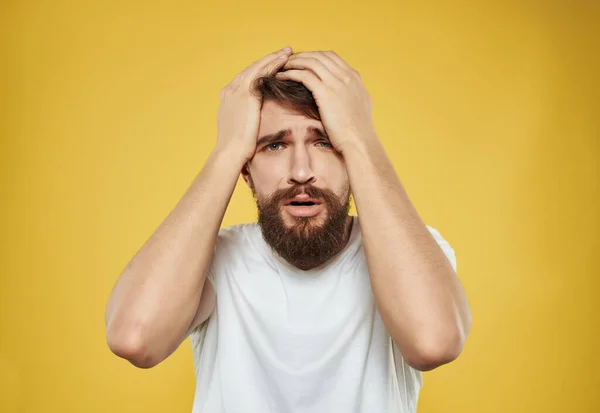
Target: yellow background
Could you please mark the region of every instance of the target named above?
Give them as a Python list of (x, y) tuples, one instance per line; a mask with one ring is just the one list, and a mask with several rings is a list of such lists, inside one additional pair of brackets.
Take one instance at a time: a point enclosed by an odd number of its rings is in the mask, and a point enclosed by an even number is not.
[[(295, 2), (119, 1), (4, 1), (1, 5), (1, 133), (2, 243), (0, 250), (0, 412), (190, 412), (195, 386), (189, 340), (166, 362), (151, 370), (140, 370), (111, 354), (105, 342), (103, 316), (107, 297), (121, 270), (177, 202), (204, 163), (215, 141), (219, 90), (245, 66), (265, 54), (289, 44), (297, 51), (333, 49), (360, 71), (373, 99), (376, 127), (400, 177), (426, 223), (440, 230), (456, 251), (459, 273), (473, 310), (473, 329), (463, 353), (456, 362), (425, 374), (419, 413), (474, 412), (600, 412), (598, 237), (600, 128), (598, 1), (419, 3), (374, 1)], [(239, 184), (223, 225), (255, 220), (255, 209), (249, 190)]]

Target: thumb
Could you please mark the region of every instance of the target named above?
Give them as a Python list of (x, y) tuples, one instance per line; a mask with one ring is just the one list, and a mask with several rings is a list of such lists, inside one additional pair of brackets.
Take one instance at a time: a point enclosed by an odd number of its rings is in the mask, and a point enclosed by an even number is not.
[(289, 46), (283, 49), (286, 53), (276, 59), (272, 62), (261, 69), (257, 75), (257, 77), (272, 76), (282, 67), (286, 64), (288, 60), (292, 53), (292, 49)]

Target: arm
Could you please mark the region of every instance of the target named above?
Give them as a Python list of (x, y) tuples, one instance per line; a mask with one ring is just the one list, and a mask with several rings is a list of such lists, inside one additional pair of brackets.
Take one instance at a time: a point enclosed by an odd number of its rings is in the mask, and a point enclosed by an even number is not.
[(318, 105), (323, 124), (333, 145), (344, 157), (355, 202), (360, 218), (361, 231), (375, 298), (384, 323), (407, 363), (418, 370), (430, 370), (455, 359), (461, 351), (471, 324), (471, 314), (464, 291), (452, 266), (412, 205), (385, 152), (376, 135), (373, 123), (371, 100), (363, 85), (359, 74), (332, 51), (299, 53), (292, 56), (284, 67), (286, 71), (276, 76), (282, 79), (291, 79), (304, 83), (312, 92)]
[(285, 64), (291, 50), (283, 50), (268, 55), (249, 66), (221, 91), (221, 103), (218, 116), (218, 135), (217, 144), (204, 167), (176, 206), (124, 269), (110, 295), (105, 314), (107, 343), (112, 352), (139, 367), (150, 368), (171, 355), (192, 330), (210, 315), (215, 305), (215, 294), (210, 283), (206, 279), (220, 225), (243, 166), (255, 153), (262, 100), (252, 92), (253, 81), (258, 77), (271, 74)]
[[(232, 161), (241, 157), (231, 151), (217, 150), (212, 153), (203, 169), (178, 204), (133, 258), (120, 276), (109, 298), (106, 311), (106, 336), (109, 347), (117, 355), (129, 360), (138, 367), (152, 367), (170, 355), (182, 342), (193, 328), (209, 316), (214, 306), (214, 292), (210, 283), (205, 281), (207, 268), (210, 263), (215, 242), (223, 216), (233, 191), (243, 163)], [(202, 311), (196, 317), (204, 287), (208, 287), (204, 295), (205, 304)]]
[(344, 153), (352, 189), (360, 219), (361, 230), (374, 294), (383, 320), (408, 364), (421, 371), (429, 370), (452, 361), (460, 354), (471, 325), (471, 314), (464, 291), (451, 264), (433, 236), (422, 221), (407, 195), (377, 137), (362, 137), (358, 146), (348, 148)]

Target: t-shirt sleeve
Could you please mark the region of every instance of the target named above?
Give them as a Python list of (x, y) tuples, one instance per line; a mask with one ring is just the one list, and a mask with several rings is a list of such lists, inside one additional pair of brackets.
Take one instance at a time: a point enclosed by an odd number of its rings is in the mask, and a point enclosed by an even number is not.
[(216, 292), (216, 280), (213, 273), (212, 266), (213, 265), (209, 265), (206, 276), (206, 279), (212, 284), (214, 292), (215, 290)]
[(434, 228), (430, 226), (426, 225), (426, 226), (445, 254), (447, 258), (451, 264), (456, 273), (457, 268), (457, 264), (455, 252), (447, 240), (441, 235), (439, 231)]
[(220, 272), (222, 272), (220, 263), (225, 259), (226, 251), (229, 247), (234, 234), (231, 228), (227, 227), (225, 228), (220, 228), (214, 244), (213, 252), (210, 263), (208, 267), (206, 277), (211, 283), (215, 292), (217, 292), (218, 278)]
[(206, 279), (211, 283), (215, 292), (217, 291), (217, 283), (215, 275), (216, 271), (215, 266), (217, 259), (217, 248), (219, 240), (217, 237), (213, 251), (213, 255), (212, 255), (210, 263), (207, 269), (206, 275)]

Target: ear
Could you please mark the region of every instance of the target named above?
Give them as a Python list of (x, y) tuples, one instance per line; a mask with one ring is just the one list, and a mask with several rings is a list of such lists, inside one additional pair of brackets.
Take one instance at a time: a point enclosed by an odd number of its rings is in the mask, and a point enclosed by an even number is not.
[(242, 177), (249, 188), (252, 189), (253, 185), (253, 184), (249, 169), (249, 162), (246, 162), (242, 168), (241, 173)]

